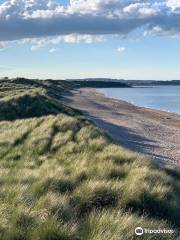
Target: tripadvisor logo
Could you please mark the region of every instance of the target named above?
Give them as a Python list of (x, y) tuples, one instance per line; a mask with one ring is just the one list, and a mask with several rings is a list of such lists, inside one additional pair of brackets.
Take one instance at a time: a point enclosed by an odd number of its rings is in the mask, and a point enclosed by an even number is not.
[(149, 229), (145, 228), (143, 229), (142, 227), (138, 227), (136, 228), (135, 229), (135, 234), (138, 236), (140, 236), (144, 234), (174, 234), (175, 232), (175, 230), (169, 229), (156, 229), (152, 230), (154, 229)]
[(139, 227), (138, 226), (135, 230), (135, 234), (139, 236), (143, 235), (144, 231), (143, 228)]

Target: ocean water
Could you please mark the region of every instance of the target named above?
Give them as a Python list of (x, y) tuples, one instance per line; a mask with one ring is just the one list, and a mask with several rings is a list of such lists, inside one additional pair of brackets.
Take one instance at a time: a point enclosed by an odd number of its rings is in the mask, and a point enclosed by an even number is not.
[(129, 102), (137, 106), (139, 106), (156, 109), (180, 114), (180, 86), (155, 86), (151, 87), (146, 87), (124, 88), (105, 88), (101, 89), (101, 93), (102, 92), (108, 97), (116, 99), (121, 99)]

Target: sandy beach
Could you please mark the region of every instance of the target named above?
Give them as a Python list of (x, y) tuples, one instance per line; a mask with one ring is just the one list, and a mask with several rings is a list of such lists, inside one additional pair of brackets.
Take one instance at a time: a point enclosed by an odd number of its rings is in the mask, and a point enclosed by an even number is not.
[(180, 115), (157, 110), (138, 107), (125, 101), (108, 98), (98, 91), (94, 89), (82, 89), (70, 92), (72, 94), (67, 94), (64, 98), (65, 103), (75, 108), (80, 110), (99, 127), (110, 134), (114, 141), (131, 150), (145, 154), (151, 157), (156, 161), (163, 164), (166, 163), (174, 164), (178, 166), (180, 165)]

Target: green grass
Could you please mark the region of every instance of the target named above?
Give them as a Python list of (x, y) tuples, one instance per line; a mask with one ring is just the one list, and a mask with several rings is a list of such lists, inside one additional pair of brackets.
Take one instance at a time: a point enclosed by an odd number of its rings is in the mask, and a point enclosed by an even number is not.
[[(68, 88), (65, 84), (50, 82), (27, 81), (22, 79), (6, 82), (0, 82), (0, 163), (0, 240), (107, 240), (124, 240), (135, 239), (134, 230), (137, 226), (153, 229), (177, 229), (180, 224), (180, 190), (179, 186), (180, 174), (174, 169), (168, 166), (163, 169), (156, 166), (148, 159), (141, 155), (129, 151), (115, 144), (100, 130), (78, 112), (65, 106), (61, 102), (61, 92)], [(178, 239), (178, 235), (157, 234), (159, 235), (144, 235), (140, 239)]]

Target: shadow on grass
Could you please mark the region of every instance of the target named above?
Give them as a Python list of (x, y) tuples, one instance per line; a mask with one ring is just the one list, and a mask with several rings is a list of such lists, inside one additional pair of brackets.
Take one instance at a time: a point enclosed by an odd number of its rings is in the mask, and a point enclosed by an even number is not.
[(89, 112), (83, 111), (84, 114), (97, 126), (105, 131), (111, 137), (114, 142), (115, 143), (119, 144), (123, 147), (135, 152), (141, 153), (146, 155), (153, 156), (156, 161), (160, 164), (164, 165), (165, 160), (169, 161), (173, 160), (172, 159), (159, 154), (160, 155), (153, 153), (152, 155), (152, 149), (157, 148), (158, 148), (158, 144), (157, 142), (147, 138), (143, 137), (136, 132), (126, 127), (117, 125), (106, 121), (88, 114), (90, 113)]
[(78, 115), (82, 114), (78, 110), (74, 110), (61, 102), (60, 100), (62, 92), (69, 91), (69, 89), (73, 87), (67, 82), (60, 81), (54, 82), (49, 80), (43, 81), (34, 80), (30, 80), (22, 78), (18, 78), (18, 79), (6, 81), (0, 81), (0, 121), (12, 121), (18, 119), (23, 119), (36, 117), (40, 117), (50, 115), (56, 115), (60, 113), (64, 113), (71, 116)]
[[(139, 213), (140, 215), (144, 215), (144, 214), (150, 217), (158, 219), (164, 219), (164, 220), (169, 222), (173, 226), (177, 227), (177, 229), (180, 225), (180, 208), (177, 206), (170, 206), (169, 201), (170, 203), (170, 198), (169, 200), (167, 199), (159, 200), (155, 198), (147, 193), (145, 193), (142, 198), (141, 201), (135, 202), (137, 201), (131, 201), (127, 204), (126, 209), (136, 213)], [(169, 198), (171, 197), (170, 195)]]

